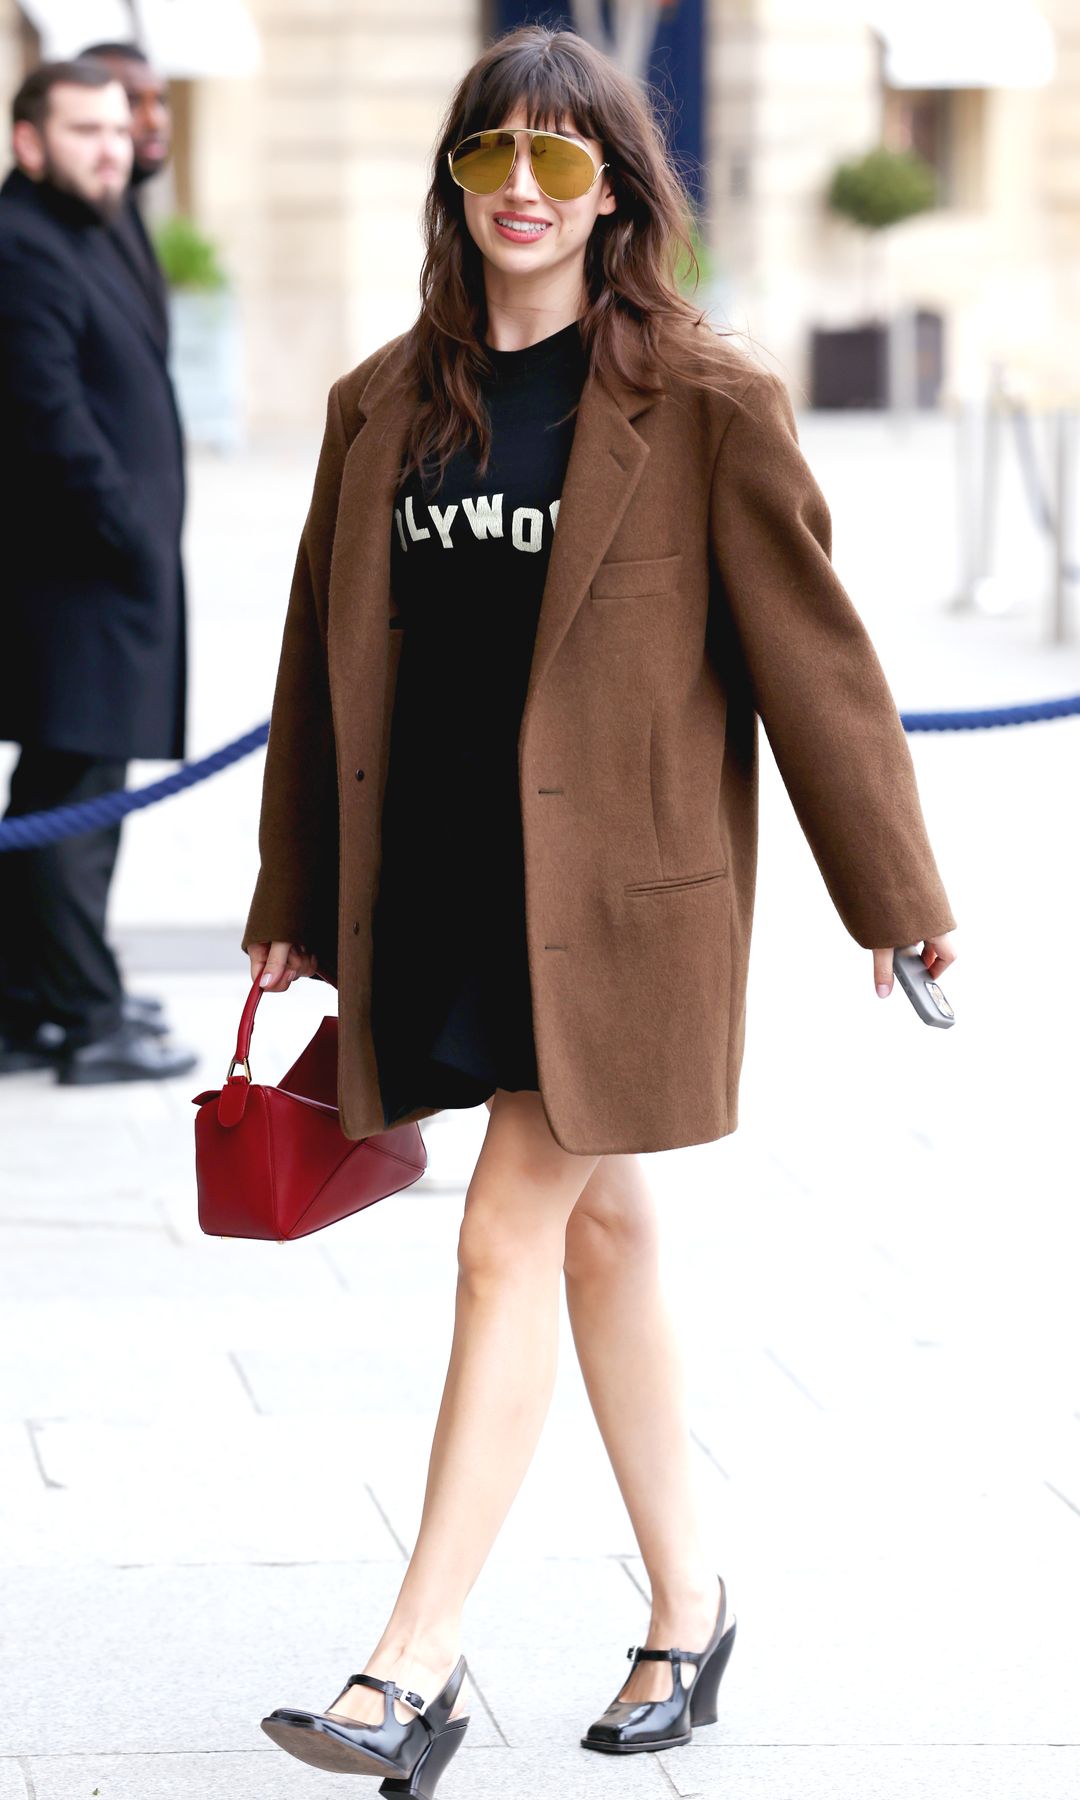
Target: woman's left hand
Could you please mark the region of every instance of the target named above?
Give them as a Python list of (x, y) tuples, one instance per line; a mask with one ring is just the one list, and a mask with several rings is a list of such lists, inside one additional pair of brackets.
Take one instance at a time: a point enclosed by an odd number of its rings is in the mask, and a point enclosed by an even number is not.
[[(925, 939), (920, 953), (924, 964), (930, 976), (936, 980), (955, 961), (956, 955), (951, 932)], [(888, 998), (893, 986), (893, 948), (873, 949), (874, 980), (878, 996)]]

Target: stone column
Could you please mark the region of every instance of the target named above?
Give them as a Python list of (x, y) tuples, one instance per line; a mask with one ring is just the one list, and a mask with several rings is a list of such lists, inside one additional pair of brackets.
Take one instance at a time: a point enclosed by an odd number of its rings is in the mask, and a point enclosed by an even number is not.
[(321, 422), (327, 389), (335, 378), (411, 323), (416, 311), (421, 250), (419, 215), (428, 182), (431, 149), (453, 86), (481, 46), (477, 0), (252, 0), (265, 54), (260, 74), (245, 82), (198, 82), (192, 95), (191, 182), (194, 215), (219, 242), (238, 284), (243, 305), (250, 426), (254, 430)]

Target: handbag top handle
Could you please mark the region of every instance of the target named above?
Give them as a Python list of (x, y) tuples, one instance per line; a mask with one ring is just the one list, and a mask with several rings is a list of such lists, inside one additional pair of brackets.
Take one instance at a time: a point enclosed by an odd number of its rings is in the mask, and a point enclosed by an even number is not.
[(248, 1081), (251, 1079), (249, 1062), (250, 1046), (255, 1014), (263, 992), (257, 979), (252, 984), (240, 1018), (235, 1052), (230, 1064), (226, 1080), (230, 1078), (234, 1069), (238, 1063), (243, 1064)]

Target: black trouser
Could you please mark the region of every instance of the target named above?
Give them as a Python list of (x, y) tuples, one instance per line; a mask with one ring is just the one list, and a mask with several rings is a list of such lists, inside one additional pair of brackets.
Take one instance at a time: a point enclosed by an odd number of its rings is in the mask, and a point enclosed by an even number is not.
[[(71, 1046), (94, 1041), (121, 1023), (122, 981), (118, 964), (105, 939), (107, 899), (120, 841), (120, 824), (83, 833), (37, 849), (0, 851), (0, 1027), (21, 1035), (47, 1019), (63, 1026)], [(125, 786), (127, 762), (44, 748), (24, 747), (12, 776), (7, 818), (99, 796)]]

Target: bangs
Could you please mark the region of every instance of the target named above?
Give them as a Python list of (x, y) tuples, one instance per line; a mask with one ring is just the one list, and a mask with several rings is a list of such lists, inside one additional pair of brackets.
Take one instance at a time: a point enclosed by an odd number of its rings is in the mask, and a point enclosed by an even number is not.
[(607, 143), (594, 96), (583, 82), (581, 65), (556, 51), (540, 55), (530, 46), (523, 46), (492, 62), (472, 95), (465, 118), (463, 136), (479, 130), (500, 129), (519, 106), (524, 108), (527, 127), (557, 131), (564, 127), (578, 135)]

